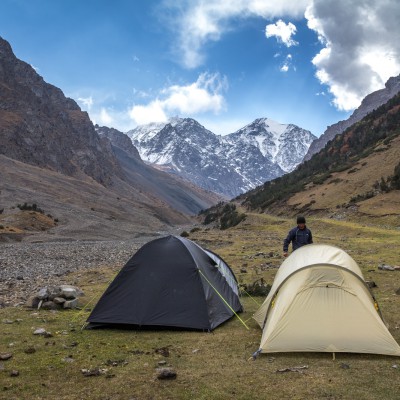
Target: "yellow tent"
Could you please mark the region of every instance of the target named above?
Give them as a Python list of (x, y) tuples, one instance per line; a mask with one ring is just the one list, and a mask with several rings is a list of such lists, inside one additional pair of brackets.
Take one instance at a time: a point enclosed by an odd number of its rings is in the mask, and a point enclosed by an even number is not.
[(328, 245), (314, 244), (301, 247), (290, 255), (282, 264), (277, 273), (269, 295), (254, 316), (263, 331), (259, 352), (265, 353), (280, 352), (340, 352), (369, 353), (400, 356), (400, 348), (388, 330), (381, 316), (377, 303), (366, 284), (359, 266), (344, 250)]

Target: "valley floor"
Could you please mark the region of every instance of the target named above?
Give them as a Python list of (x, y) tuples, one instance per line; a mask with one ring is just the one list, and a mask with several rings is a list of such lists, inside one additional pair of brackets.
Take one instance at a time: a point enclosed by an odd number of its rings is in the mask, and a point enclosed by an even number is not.
[[(245, 328), (235, 317), (211, 333), (176, 331), (81, 330), (91, 309), (118, 271), (141, 244), (137, 242), (49, 243), (45, 244), (23, 243), (1, 245), (1, 298), (7, 295), (12, 306), (23, 300), (9, 295), (22, 284), (25, 292), (33, 291), (40, 283), (28, 284), (37, 275), (43, 275), (43, 284), (52, 279), (79, 286), (87, 295), (81, 299), (81, 310), (56, 312), (42, 310), (38, 312), (19, 306), (0, 309), (0, 354), (13, 354), (9, 360), (0, 362), (0, 398), (11, 399), (183, 399), (363, 399), (398, 399), (400, 391), (400, 359), (394, 357), (362, 354), (337, 354), (334, 361), (331, 353), (293, 353), (263, 354), (255, 361), (247, 361), (259, 345), (261, 331), (251, 316), (265, 298), (242, 296), (245, 312), (240, 315), (250, 329)], [(313, 233), (315, 242), (336, 245), (350, 254), (360, 266), (366, 280), (373, 281), (378, 285), (373, 290), (389, 328), (396, 341), (400, 343), (400, 296), (395, 293), (400, 287), (400, 272), (379, 270), (379, 264), (400, 265), (398, 247), (400, 232), (396, 227), (381, 227), (352, 222), (310, 218), (307, 222)], [(233, 269), (240, 283), (250, 283), (262, 278), (271, 285), (282, 260), (282, 241), (293, 224), (292, 220), (260, 214), (251, 214), (237, 227), (222, 231), (201, 227), (190, 232), (189, 238), (222, 256)], [(177, 379), (163, 381), (156, 378), (157, 370), (161, 364), (175, 368)], [(33, 336), (33, 330), (41, 327), (52, 333), (52, 338)], [(99, 370), (99, 376), (84, 376), (82, 369)], [(11, 376), (13, 371), (18, 371), (19, 376)]]

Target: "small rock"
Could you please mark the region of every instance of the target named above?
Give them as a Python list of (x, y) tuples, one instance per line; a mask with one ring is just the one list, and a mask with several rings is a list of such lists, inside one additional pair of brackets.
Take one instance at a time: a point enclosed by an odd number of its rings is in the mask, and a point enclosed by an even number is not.
[(13, 377), (18, 377), (19, 375), (19, 371), (17, 370), (13, 370), (10, 372), (10, 376)]
[(247, 273), (247, 269), (245, 268), (241, 268), (240, 271), (240, 273)]
[(101, 374), (99, 369), (97, 368), (95, 369), (82, 369), (81, 371), (83, 375), (87, 377), (90, 376), (99, 376)]
[(36, 352), (36, 349), (33, 347), (29, 347), (27, 348), (23, 351), (27, 354), (32, 354)]
[(12, 324), (15, 322), (12, 320), (4, 319), (6, 320), (2, 320), (2, 323), (7, 324)]
[(8, 360), (13, 357), (12, 353), (0, 353), (0, 360), (4, 361)]
[(75, 361), (71, 356), (66, 356), (68, 357), (65, 357), (61, 360), (68, 363), (71, 363)]
[(60, 292), (59, 297), (62, 297), (68, 300), (75, 299), (77, 296), (77, 292), (74, 287), (71, 287), (63, 285), (64, 286), (60, 286)]
[(33, 308), (37, 308), (39, 304), (40, 300), (35, 296), (30, 296), (32, 297), (29, 297), (25, 304), (26, 307)]
[(158, 369), (157, 370), (157, 379), (163, 380), (166, 379), (176, 379), (177, 375), (176, 371), (172, 368), (160, 368)]
[(108, 372), (108, 370), (106, 369), (101, 369), (97, 367), (93, 369), (82, 369), (81, 371), (83, 375), (87, 377), (94, 376), (99, 376)]
[(76, 299), (72, 299), (74, 300), (68, 300), (63, 303), (63, 308), (66, 309), (71, 309), (76, 308), (78, 304), (78, 300)]
[(46, 287), (41, 289), (40, 289), (36, 297), (40, 300), (43, 300), (47, 299), (50, 294), (50, 292), (48, 288)]
[(345, 363), (341, 363), (340, 366), (340, 368), (345, 369), (350, 369), (350, 365)]
[(307, 365), (302, 365), (304, 366), (291, 367), (287, 368), (279, 369), (276, 371), (277, 373), (294, 372), (303, 373), (303, 370), (305, 370), (309, 368)]
[(394, 364), (393, 366), (392, 364), (392, 368), (397, 369), (398, 369), (398, 365), (396, 364)]
[(46, 301), (42, 303), (41, 308), (47, 310), (56, 310), (57, 308), (57, 304), (52, 301)]
[(37, 329), (32, 333), (35, 335), (45, 335), (47, 333), (45, 329), (43, 328), (39, 328)]
[(155, 353), (160, 354), (165, 357), (169, 357), (170, 353), (168, 347), (160, 347), (162, 348), (157, 348), (155, 349)]
[(160, 365), (165, 365), (168, 363), (164, 360), (162, 360), (158, 362), (158, 365), (162, 366)]
[(128, 364), (129, 363), (125, 360), (107, 360), (106, 363), (106, 365), (111, 366), (123, 366)]
[(195, 349), (191, 352), (194, 354), (198, 353), (200, 350), (201, 349)]
[(367, 286), (370, 288), (376, 288), (377, 286), (375, 282), (373, 281), (366, 281)]
[(379, 271), (380, 270), (391, 271), (395, 271), (395, 268), (392, 266), (384, 264), (382, 264), (378, 266)]

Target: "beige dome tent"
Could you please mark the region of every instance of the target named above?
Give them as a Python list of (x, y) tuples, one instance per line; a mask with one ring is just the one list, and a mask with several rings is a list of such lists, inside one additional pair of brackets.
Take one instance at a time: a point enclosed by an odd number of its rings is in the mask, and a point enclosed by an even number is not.
[(263, 331), (259, 352), (265, 353), (278, 352), (341, 352), (368, 353), (400, 356), (400, 347), (391, 335), (384, 323), (377, 304), (365, 282), (361, 270), (355, 261), (344, 250), (328, 245), (315, 244), (302, 247), (291, 254), (282, 264), (277, 273), (269, 295), (254, 316)]

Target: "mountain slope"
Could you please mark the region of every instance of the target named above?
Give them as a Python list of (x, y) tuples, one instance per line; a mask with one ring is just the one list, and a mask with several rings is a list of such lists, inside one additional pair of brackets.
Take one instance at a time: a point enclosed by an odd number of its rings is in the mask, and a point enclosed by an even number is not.
[[(15, 240), (22, 237), (24, 241), (87, 240), (111, 240), (125, 238), (134, 238), (142, 235), (152, 236), (157, 232), (170, 230), (172, 225), (190, 223), (190, 219), (168, 207), (163, 206), (161, 202), (138, 191), (126, 190), (124, 195), (102, 185), (94, 180), (84, 180), (39, 167), (31, 165), (0, 155), (0, 179), (1, 183), (0, 202), (0, 207), (3, 211), (0, 215), (0, 225), (6, 229), (0, 229), (0, 242), (5, 239)], [(50, 229), (35, 229), (26, 217), (35, 218), (31, 211), (20, 211), (16, 205), (26, 203), (35, 204), (47, 214), (51, 215), (57, 222), (55, 226)], [(12, 232), (5, 235), (5, 231)]]
[(360, 105), (347, 120), (341, 121), (328, 127), (324, 134), (322, 135), (312, 143), (303, 161), (309, 160), (313, 154), (317, 153), (331, 140), (338, 134), (342, 133), (350, 126), (359, 121), (369, 113), (385, 103), (396, 95), (400, 90), (400, 74), (399, 76), (390, 78), (385, 84), (385, 88), (372, 93), (365, 97)]
[(201, 210), (222, 200), (222, 197), (218, 196), (212, 192), (208, 192), (179, 177), (157, 170), (151, 166), (145, 164), (141, 159), (138, 152), (127, 135), (115, 129), (104, 127), (100, 127), (96, 125), (96, 130), (101, 137), (105, 137), (111, 141), (114, 153), (125, 174), (125, 180), (143, 193), (151, 193), (156, 197), (175, 209), (186, 214), (192, 215), (196, 214)]
[[(344, 215), (353, 210), (372, 215), (391, 215), (399, 220), (398, 210), (394, 214), (395, 204), (400, 207), (400, 194), (399, 190), (400, 170), (400, 94), (399, 94), (352, 126), (329, 142), (326, 147), (291, 173), (270, 182), (238, 198), (245, 205), (250, 209), (258, 209), (286, 213), (321, 213), (333, 216)], [(384, 207), (381, 212), (374, 207), (387, 199), (388, 207)]]
[[(110, 130), (110, 139), (99, 135), (86, 113), (81, 111), (74, 101), (65, 97), (61, 90), (47, 83), (29, 65), (15, 57), (8, 42), (0, 38), (0, 154), (2, 162), (0, 172), (0, 200), (1, 220), (11, 221), (22, 216), (17, 208), (18, 204), (34, 204), (61, 221), (51, 231), (71, 238), (80, 231), (79, 238), (85, 239), (114, 236), (118, 234), (159, 231), (170, 229), (173, 225), (190, 223), (190, 216), (220, 200), (213, 194), (209, 194), (181, 181), (174, 180), (168, 175), (144, 165), (137, 151), (126, 136), (115, 130)], [(107, 223), (99, 223), (103, 217)], [(70, 212), (76, 213), (77, 217), (71, 216)]]
[(315, 138), (310, 132), (293, 125), (280, 124), (267, 118), (257, 120), (238, 131), (224, 137), (218, 136), (206, 129), (195, 120), (188, 118), (183, 119), (175, 118), (164, 126), (155, 124), (138, 127), (127, 133), (145, 161), (158, 165), (193, 182), (197, 185), (229, 197), (235, 196), (293, 169), (303, 158), (310, 144)]
[(16, 58), (8, 42), (0, 38), (0, 153), (17, 160), (53, 170), (71, 176), (81, 176), (86, 175), (101, 183), (110, 184), (112, 175), (120, 175), (121, 171), (106, 144), (101, 141), (94, 128), (87, 114), (81, 111), (78, 105), (71, 99), (65, 97), (61, 90), (45, 82), (30, 65)]

